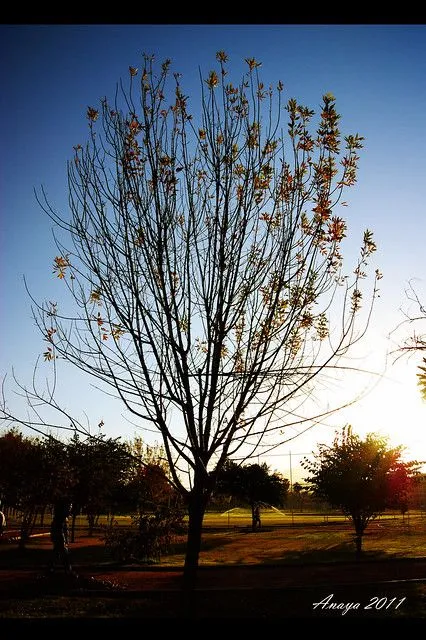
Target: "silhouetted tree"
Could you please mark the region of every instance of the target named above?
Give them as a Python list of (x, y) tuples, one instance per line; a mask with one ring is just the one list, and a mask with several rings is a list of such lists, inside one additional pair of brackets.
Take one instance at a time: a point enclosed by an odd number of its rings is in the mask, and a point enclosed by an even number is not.
[(348, 425), (336, 437), (331, 446), (319, 445), (313, 462), (305, 458), (302, 464), (311, 475), (304, 480), (309, 483), (313, 494), (324, 499), (332, 506), (341, 509), (344, 514), (351, 518), (355, 529), (357, 554), (361, 553), (364, 533), (370, 521), (383, 512), (386, 508), (396, 504), (405, 497), (410, 479), (415, 473), (418, 466), (416, 462), (402, 462), (400, 458), (403, 451), (402, 447), (389, 448), (387, 439), (375, 434), (368, 434), (364, 440), (352, 432), (352, 428)]
[[(426, 309), (412, 283), (410, 283), (406, 293), (407, 300), (410, 304), (409, 310), (403, 311), (404, 319), (394, 331), (398, 331), (402, 326), (406, 327), (409, 326), (413, 327), (411, 335), (401, 340), (398, 345), (396, 352), (398, 354), (397, 359), (403, 355), (421, 354), (426, 352), (426, 334), (425, 330), (426, 324)], [(423, 400), (426, 400), (426, 358), (424, 356), (422, 362), (423, 366), (419, 364), (418, 369), (417, 380)]]
[(402, 462), (400, 462), (395, 464), (392, 470), (389, 474), (388, 483), (389, 481), (389, 497), (387, 505), (389, 508), (397, 509), (404, 515), (409, 510), (410, 500), (414, 492), (414, 488), (417, 483), (417, 474), (412, 472), (418, 468)]
[(37, 517), (50, 505), (68, 492), (73, 480), (72, 471), (67, 462), (65, 446), (52, 438), (42, 439), (31, 437), (26, 437), (16, 429), (11, 429), (0, 437), (0, 492), (6, 505), (20, 511), (22, 515), (19, 546), (23, 548), (29, 539)]
[(305, 493), (304, 490), (304, 486), (297, 482), (293, 484), (292, 489), (292, 494), (294, 494), (290, 497), (296, 496), (297, 497), (298, 507), (299, 509), (303, 510), (303, 502)]
[(259, 522), (257, 521), (256, 508), (261, 506), (260, 502), (273, 506), (281, 506), (285, 503), (290, 483), (277, 472), (271, 473), (266, 463), (260, 464), (239, 465), (232, 461), (227, 461), (218, 476), (217, 483), (217, 492), (232, 496), (247, 505), (251, 506), (252, 522), (252, 530), (255, 531)]
[(113, 497), (117, 487), (126, 481), (128, 468), (130, 467), (130, 458), (128, 447), (117, 439), (102, 437), (90, 438), (83, 440), (76, 434), (68, 444), (68, 460), (74, 471), (75, 480), (70, 497), (73, 507), (72, 529), (71, 540), (74, 541), (75, 516), (82, 510), (86, 513), (89, 526), (89, 535), (93, 534), (96, 518), (102, 513), (110, 512)]
[[(370, 231), (365, 231), (359, 257), (345, 276), (341, 244), (347, 233), (347, 223), (338, 213), (344, 191), (355, 184), (362, 137), (357, 134), (342, 138), (333, 95), (324, 94), (317, 123), (313, 111), (290, 97), (285, 105), (288, 121), (283, 124), (283, 85), (265, 86), (259, 75), (260, 62), (247, 58), (247, 72), (234, 84), (229, 77), (226, 53), (217, 52), (217, 66), (201, 83), (201, 99), (193, 114), (179, 74), (170, 72), (170, 60), (156, 67), (151, 56), (144, 56), (141, 70), (129, 67), (130, 85), (121, 84), (113, 103), (103, 98), (100, 107), (88, 107), (89, 138), (86, 145), (77, 145), (68, 171), (69, 213), (57, 213), (42, 193), (39, 201), (64, 237), (54, 261), (55, 274), (67, 285), (76, 312), (74, 318), (55, 303), (35, 304), (35, 318), (47, 343), (44, 357), (49, 362), (61, 357), (111, 388), (133, 416), (157, 429), (161, 435), (173, 483), (188, 505), (189, 521), (185, 568), (186, 585), (194, 586), (205, 509), (224, 461), (236, 455), (253, 456), (266, 433), (280, 441), (282, 428), (328, 412), (313, 410), (307, 418), (300, 417), (300, 406), (321, 376), (364, 334), (371, 310), (370, 300), (357, 332), (355, 320), (362, 303), (367, 261), (376, 248)], [(39, 404), (40, 394), (27, 390), (28, 401)], [(374, 300), (380, 275), (377, 269), (371, 291)]]
[(128, 493), (128, 497), (135, 509), (140, 514), (155, 511), (159, 508), (163, 509), (168, 506), (173, 507), (180, 496), (176, 491), (170, 479), (170, 472), (163, 448), (156, 445), (148, 445), (139, 438), (135, 438), (129, 446), (132, 457), (126, 489)]

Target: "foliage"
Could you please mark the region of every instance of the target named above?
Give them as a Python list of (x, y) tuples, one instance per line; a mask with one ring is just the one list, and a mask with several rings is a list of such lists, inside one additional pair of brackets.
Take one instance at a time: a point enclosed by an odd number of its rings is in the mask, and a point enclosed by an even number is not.
[(42, 512), (46, 507), (67, 494), (73, 481), (72, 470), (67, 463), (65, 446), (51, 438), (41, 440), (33, 437), (25, 437), (14, 427), (0, 437), (0, 495), (2, 503), (22, 512), (22, 519), (20, 541), (22, 547), (26, 544), (34, 524), (37, 514)]
[(402, 447), (389, 448), (387, 438), (371, 433), (363, 440), (353, 432), (351, 427), (347, 426), (336, 436), (332, 446), (320, 445), (313, 462), (305, 458), (303, 464), (311, 475), (304, 480), (310, 484), (311, 491), (317, 496), (326, 500), (331, 506), (340, 508), (344, 514), (351, 518), (355, 529), (357, 550), (360, 553), (362, 546), (362, 538), (370, 520), (384, 512), (386, 508), (397, 505), (402, 507), (405, 503), (418, 466), (416, 462), (401, 462)]
[(303, 512), (304, 505), (312, 505), (312, 503), (315, 503), (315, 499), (309, 491), (307, 491), (305, 486), (298, 482), (294, 482), (291, 491), (289, 491), (287, 504), (293, 509), (296, 508)]
[(231, 495), (241, 500), (244, 505), (251, 505), (257, 502), (264, 502), (273, 506), (282, 506), (285, 502), (289, 486), (289, 481), (281, 476), (278, 472), (271, 473), (267, 463), (240, 465), (229, 459), (225, 464), (217, 479), (217, 492)]
[(153, 513), (144, 513), (134, 517), (131, 528), (121, 527), (113, 523), (105, 531), (105, 544), (114, 559), (122, 563), (135, 561), (144, 562), (159, 562), (162, 554), (169, 553), (172, 544), (178, 534), (182, 534), (185, 530), (182, 511), (178, 509), (161, 507)]
[[(419, 325), (424, 328), (426, 319), (426, 310), (419, 297), (419, 296), (411, 282), (406, 292), (407, 300), (415, 306), (415, 311), (410, 310), (404, 312), (405, 318), (401, 324), (397, 327), (409, 325), (414, 327), (411, 335), (400, 342), (397, 351), (400, 356), (404, 354), (420, 354), (426, 352), (426, 335), (423, 330), (415, 330)], [(422, 398), (426, 401), (426, 358), (422, 358), (422, 365), (418, 365), (417, 381)]]
[[(144, 55), (141, 70), (130, 66), (128, 87), (121, 83), (114, 102), (102, 98), (101, 105), (87, 108), (88, 142), (76, 145), (68, 173), (70, 215), (57, 213), (42, 191), (38, 199), (61, 236), (52, 269), (70, 294), (74, 317), (50, 300), (34, 306), (34, 317), (47, 344), (44, 359), (53, 365), (62, 358), (111, 388), (134, 418), (160, 432), (173, 484), (187, 501), (189, 516), (187, 567), (190, 573), (197, 567), (204, 510), (225, 459), (236, 455), (251, 456), (266, 433), (280, 439), (283, 426), (301, 422), (299, 407), (315, 383), (365, 333), (381, 273), (376, 270), (364, 317), (357, 322), (363, 302), (368, 260), (377, 248), (370, 230), (364, 232), (359, 256), (345, 276), (342, 245), (349, 228), (341, 213), (344, 192), (355, 184), (362, 138), (358, 133), (342, 136), (335, 98), (330, 93), (323, 96), (319, 114), (292, 98), (283, 103), (283, 83), (266, 87), (260, 78), (260, 62), (247, 57), (247, 72), (231, 82), (226, 52), (217, 52), (217, 67), (201, 80), (200, 103), (192, 112), (179, 73), (172, 73), (169, 59), (157, 66), (152, 56)], [(35, 406), (41, 395), (27, 391), (27, 400)]]
[(142, 439), (137, 438), (129, 445), (132, 458), (129, 474), (125, 489), (128, 503), (132, 505), (132, 510), (136, 510), (140, 514), (151, 512), (161, 506), (167, 506), (176, 505), (179, 500), (179, 495), (174, 488), (170, 479), (170, 472), (163, 448), (156, 445), (150, 446), (144, 443)]
[[(179, 503), (176, 494), (167, 479), (167, 465), (158, 458), (158, 450), (154, 447), (147, 447), (137, 438), (133, 444), (123, 444), (117, 439), (108, 439), (103, 436), (83, 439), (76, 433), (67, 443), (51, 437), (45, 438), (24, 437), (16, 427), (0, 436), (0, 497), (2, 505), (20, 510), (24, 516), (21, 537), (25, 545), (36, 516), (50, 506), (62, 500), (73, 504), (73, 526), (76, 514), (83, 512), (88, 516), (89, 532), (92, 533), (96, 518), (100, 513), (127, 512), (154, 512), (161, 506), (177, 507)], [(72, 542), (74, 538), (74, 525), (71, 530)], [(137, 457), (131, 453), (138, 451)]]
[(139, 513), (145, 513), (154, 509), (157, 505), (161, 504), (166, 505), (174, 502), (177, 497), (176, 493), (169, 481), (162, 467), (152, 463), (141, 466), (126, 486), (126, 488), (129, 493), (129, 497)]
[(256, 530), (255, 513), (256, 507), (263, 503), (274, 506), (281, 506), (285, 503), (290, 483), (277, 472), (271, 473), (266, 463), (260, 464), (239, 465), (230, 460), (225, 463), (223, 468), (217, 476), (217, 486), (216, 491), (220, 494), (230, 495), (238, 500), (243, 504), (251, 506), (252, 512), (252, 529)]
[(92, 533), (96, 516), (103, 512), (108, 512), (111, 508), (112, 499), (119, 485), (125, 481), (127, 470), (129, 466), (129, 454), (127, 446), (118, 440), (120, 439), (106, 438), (102, 435), (96, 438), (81, 439), (76, 433), (69, 443), (67, 448), (69, 461), (73, 468), (75, 480), (70, 493), (70, 497), (74, 507), (74, 512), (78, 513), (81, 509), (87, 514), (89, 522), (89, 532)]

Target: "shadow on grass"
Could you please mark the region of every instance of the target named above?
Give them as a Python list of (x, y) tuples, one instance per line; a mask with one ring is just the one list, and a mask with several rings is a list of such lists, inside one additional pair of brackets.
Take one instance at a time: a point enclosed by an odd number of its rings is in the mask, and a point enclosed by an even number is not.
[[(405, 557), (406, 553), (388, 552), (384, 550), (364, 550), (358, 559), (352, 537), (348, 536), (346, 540), (329, 544), (322, 548), (315, 548), (314, 541), (298, 550), (283, 550), (264, 558), (263, 553), (256, 554), (256, 561), (259, 565), (284, 564), (296, 565), (311, 564), (334, 564), (332, 563), (394, 559)], [(0, 568), (7, 569), (29, 569), (42, 570), (49, 566), (52, 560), (53, 549), (47, 540), (35, 539), (23, 550), (18, 548), (17, 543), (8, 544), (0, 543)], [(121, 566), (107, 549), (101, 537), (97, 535), (97, 541), (95, 545), (93, 538), (78, 538), (76, 544), (70, 544), (70, 557), (72, 566), (101, 566), (107, 564)], [(234, 542), (236, 530), (206, 535), (202, 537), (201, 553), (213, 553), (214, 559), (219, 564), (233, 563), (244, 564), (244, 559), (238, 560), (239, 551), (235, 550), (235, 555), (228, 557), (230, 550), (223, 549)], [(186, 549), (186, 537), (182, 535), (172, 546), (169, 553), (163, 555), (158, 565), (167, 564), (168, 556), (184, 556)], [(252, 533), (250, 528), (244, 528), (239, 531), (239, 535), (251, 534), (253, 541), (247, 540), (247, 546), (256, 545), (256, 533)], [(264, 527), (260, 533), (266, 533), (270, 528)], [(141, 561), (141, 565), (147, 564)]]
[(297, 551), (284, 551), (281, 557), (270, 559), (264, 559), (260, 564), (302, 564), (331, 564), (345, 562), (366, 562), (374, 560), (382, 560), (389, 559), (394, 556), (389, 554), (384, 551), (364, 551), (358, 556), (354, 545), (349, 542), (345, 542), (330, 546), (326, 549), (309, 549)]
[[(201, 553), (210, 551), (228, 544), (232, 543), (235, 539), (230, 533), (227, 534), (222, 532), (221, 534), (210, 535), (207, 537), (203, 537), (201, 543)], [(187, 544), (186, 538), (184, 538), (178, 542), (172, 544), (169, 555), (181, 555), (185, 554), (186, 550)]]
[[(17, 543), (0, 544), (0, 568), (5, 569), (33, 568), (37, 569), (45, 567), (51, 563), (53, 554), (53, 547), (45, 543), (30, 542), (25, 548), (20, 549)], [(69, 544), (71, 564), (98, 564), (108, 562), (113, 560), (103, 544), (95, 545), (91, 544), (86, 546), (80, 541), (78, 545)]]
[[(44, 542), (32, 541), (23, 549), (19, 549), (17, 543), (0, 544), (0, 568), (7, 569), (19, 569), (30, 568), (39, 569), (46, 568), (52, 561), (53, 550), (50, 544)], [(76, 544), (71, 543), (69, 546), (71, 565), (99, 565), (110, 563), (120, 565), (106, 547), (101, 538), (98, 544), (93, 544), (93, 539), (88, 538), (88, 545), (84, 544), (84, 540), (78, 540)], [(233, 542), (232, 536), (222, 532), (222, 534), (210, 535), (202, 539), (201, 552), (208, 552)], [(172, 544), (169, 553), (163, 555), (162, 560), (166, 560), (168, 555), (184, 555), (187, 547), (186, 537), (182, 536), (179, 540)], [(155, 564), (161, 565), (161, 562)]]

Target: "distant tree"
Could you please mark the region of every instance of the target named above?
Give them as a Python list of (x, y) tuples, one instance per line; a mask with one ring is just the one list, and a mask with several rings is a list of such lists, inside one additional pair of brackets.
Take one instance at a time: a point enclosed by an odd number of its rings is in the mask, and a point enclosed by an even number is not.
[(24, 458), (26, 450), (29, 444), (16, 427), (8, 430), (0, 436), (0, 495), (3, 508), (16, 508), (20, 501), (19, 496), (21, 484), (19, 474), (20, 469), (22, 477), (23, 468), (19, 464)]
[(217, 488), (217, 492), (232, 496), (238, 499), (241, 503), (246, 504), (251, 507), (252, 521), (252, 530), (256, 531), (256, 507), (262, 503), (273, 506), (282, 506), (285, 502), (290, 483), (277, 472), (271, 473), (266, 463), (260, 464), (239, 465), (231, 460), (226, 462), (222, 470), (218, 475)]
[[(402, 326), (407, 327), (412, 327), (412, 334), (399, 341), (396, 352), (398, 354), (397, 359), (403, 355), (416, 355), (426, 353), (426, 309), (412, 283), (410, 282), (409, 286), (406, 292), (407, 299), (410, 304), (410, 309), (407, 311), (403, 311), (404, 319), (398, 326), (395, 331), (399, 330)], [(417, 381), (422, 397), (426, 402), (426, 357), (423, 357), (422, 364), (418, 366)]]
[(24, 549), (34, 523), (35, 512), (39, 506), (39, 483), (42, 470), (41, 459), (41, 454), (34, 438), (24, 437), (17, 428), (12, 428), (0, 437), (0, 484), (3, 503), (21, 512), (22, 516), (19, 546)]
[(161, 554), (169, 551), (171, 545), (177, 534), (185, 531), (183, 520), (184, 510), (180, 494), (176, 491), (170, 478), (170, 472), (163, 448), (158, 445), (148, 445), (140, 438), (135, 438), (128, 446), (130, 455), (126, 482), (122, 489), (123, 504), (131, 506), (131, 512), (136, 512), (132, 519), (131, 527), (125, 529), (112, 523), (106, 533), (106, 545), (113, 557), (121, 561), (139, 560), (159, 562)]
[(41, 522), (42, 524), (45, 510), (58, 502), (63, 500), (68, 501), (75, 481), (75, 471), (72, 467), (69, 460), (67, 447), (66, 443), (52, 436), (45, 438), (37, 438), (40, 452), (42, 456), (42, 464), (41, 478), (39, 479), (40, 501), (40, 510)]
[(139, 438), (135, 438), (129, 446), (132, 457), (126, 489), (128, 494), (128, 498), (135, 507), (139, 514), (154, 512), (160, 508), (163, 509), (168, 506), (174, 507), (179, 495), (171, 482), (170, 471), (163, 448), (157, 445), (148, 445)]
[[(68, 170), (68, 208), (59, 213), (42, 192), (39, 201), (60, 234), (53, 272), (64, 282), (71, 299), (66, 311), (54, 302), (34, 303), (34, 316), (46, 342), (45, 361), (61, 358), (108, 386), (140, 424), (148, 424), (161, 435), (173, 482), (187, 503), (189, 518), (184, 584), (194, 585), (200, 549), (204, 512), (225, 459), (238, 455), (247, 459), (256, 452), (265, 433), (279, 441), (283, 425), (300, 424), (300, 403), (309, 396), (316, 380), (329, 371), (365, 333), (381, 275), (377, 269), (366, 301), (364, 295), (369, 258), (377, 248), (369, 229), (364, 233), (358, 258), (343, 270), (342, 242), (347, 234), (347, 222), (341, 215), (345, 191), (356, 183), (362, 135), (342, 136), (334, 95), (324, 94), (317, 118), (313, 110), (290, 97), (284, 106), (282, 81), (274, 88), (261, 80), (258, 60), (246, 58), (246, 72), (232, 82), (226, 52), (218, 51), (216, 68), (201, 79), (199, 102), (187, 96), (179, 73), (172, 73), (169, 59), (157, 65), (152, 56), (144, 55), (140, 69), (129, 67), (129, 87), (122, 83), (113, 100), (87, 109), (88, 142), (76, 145)], [(337, 405), (325, 411), (310, 408), (305, 420), (338, 409)], [(27, 393), (39, 411), (40, 395)], [(365, 300), (365, 316), (358, 313)]]
[(392, 470), (389, 474), (389, 496), (388, 507), (390, 508), (397, 509), (404, 515), (409, 509), (410, 504), (418, 478), (416, 473), (413, 473), (413, 467), (402, 462), (400, 462), (395, 464)]
[(11, 429), (0, 437), (0, 492), (6, 505), (21, 511), (22, 515), (19, 546), (22, 548), (26, 545), (38, 515), (43, 513), (46, 508), (67, 493), (72, 483), (72, 471), (67, 464), (65, 446), (52, 438), (42, 439), (31, 437), (26, 437), (16, 429)]
[(82, 440), (77, 433), (70, 441), (68, 445), (68, 460), (74, 471), (75, 479), (70, 498), (73, 505), (73, 515), (72, 540), (74, 536), (75, 515), (82, 510), (86, 513), (89, 526), (89, 535), (92, 535), (97, 517), (102, 513), (107, 513), (111, 510), (112, 502), (118, 486), (126, 481), (130, 464), (130, 456), (128, 447), (117, 439), (102, 436), (89, 438)]
[(340, 508), (345, 515), (351, 518), (355, 529), (357, 554), (361, 553), (364, 533), (370, 521), (390, 507), (405, 499), (410, 479), (415, 475), (418, 466), (416, 462), (401, 462), (402, 447), (389, 448), (387, 438), (374, 434), (368, 434), (364, 440), (352, 432), (351, 426), (347, 426), (336, 437), (331, 446), (319, 445), (313, 462), (305, 458), (302, 465), (311, 475), (304, 480), (310, 484), (311, 491), (317, 496), (327, 501), (331, 506)]
[(292, 489), (292, 494), (297, 497), (298, 508), (302, 510), (303, 510), (303, 508), (304, 488), (300, 483), (297, 482), (293, 484)]
[(162, 466), (151, 463), (147, 464), (139, 467), (139, 468), (127, 485), (127, 490), (135, 503), (139, 513), (145, 513), (154, 511), (161, 506), (163, 507), (170, 503), (176, 495), (176, 492), (170, 483)]

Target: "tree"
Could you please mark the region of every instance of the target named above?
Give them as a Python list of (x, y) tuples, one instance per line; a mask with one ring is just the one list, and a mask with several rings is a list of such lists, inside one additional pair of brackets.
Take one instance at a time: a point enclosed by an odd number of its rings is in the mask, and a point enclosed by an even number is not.
[(416, 472), (418, 466), (416, 462), (401, 462), (402, 447), (389, 448), (387, 439), (374, 434), (368, 434), (364, 440), (352, 432), (352, 428), (348, 425), (336, 437), (332, 446), (319, 445), (318, 450), (314, 455), (314, 462), (305, 458), (302, 464), (311, 474), (305, 481), (309, 483), (313, 494), (326, 500), (331, 506), (340, 508), (345, 515), (351, 518), (355, 529), (357, 554), (361, 553), (364, 534), (369, 522), (389, 507), (402, 504), (405, 499), (409, 485)]
[[(0, 459), (2, 462), (0, 466), (0, 495), (2, 506), (7, 508), (14, 507), (16, 508), (20, 500), (19, 496), (22, 479), (18, 477), (18, 471), (20, 467), (20, 463), (24, 458), (28, 444), (16, 427), (10, 429), (0, 436)], [(25, 467), (21, 467), (21, 471), (25, 471)]]
[[(355, 184), (362, 137), (357, 134), (341, 137), (334, 96), (324, 94), (317, 123), (313, 111), (292, 98), (287, 101), (287, 139), (283, 127), (283, 84), (266, 88), (259, 76), (260, 62), (247, 58), (248, 72), (234, 85), (228, 78), (227, 54), (217, 52), (218, 68), (201, 81), (201, 99), (192, 116), (179, 73), (171, 74), (169, 59), (157, 68), (151, 56), (144, 56), (142, 70), (129, 67), (129, 86), (120, 85), (113, 103), (103, 98), (100, 108), (88, 107), (88, 144), (77, 144), (68, 171), (70, 215), (57, 213), (42, 190), (38, 201), (56, 225), (59, 252), (54, 261), (54, 272), (66, 285), (75, 313), (73, 317), (55, 302), (34, 303), (34, 317), (47, 343), (44, 358), (52, 363), (62, 358), (111, 388), (138, 422), (152, 424), (161, 436), (173, 483), (187, 503), (189, 519), (185, 567), (186, 585), (193, 586), (198, 564), (203, 516), (221, 468), (227, 457), (255, 455), (266, 433), (280, 441), (283, 427), (332, 412), (310, 409), (309, 417), (300, 416), (300, 406), (313, 389), (315, 380), (335, 366), (366, 330), (381, 273), (376, 270), (365, 317), (356, 322), (362, 302), (367, 261), (376, 248), (371, 231), (365, 231), (359, 257), (345, 276), (341, 244), (347, 233), (347, 222), (334, 210), (341, 205), (344, 191)], [(40, 401), (36, 391), (26, 391), (30, 403)]]
[(68, 455), (68, 448), (66, 443), (57, 439), (50, 435), (46, 438), (37, 438), (41, 455), (41, 476), (36, 482), (40, 491), (41, 525), (43, 522), (44, 514), (47, 508), (51, 507), (59, 501), (68, 501), (73, 487), (76, 480), (75, 471), (70, 463)]
[[(390, 508), (398, 509), (403, 515), (408, 512), (411, 499), (413, 495), (415, 486), (417, 485), (418, 477), (409, 464), (400, 462), (394, 465), (394, 467), (389, 475), (389, 499), (387, 505)], [(416, 467), (417, 472), (422, 463), (419, 463), (418, 467)]]
[[(399, 329), (402, 325), (408, 325), (414, 327), (412, 334), (403, 340), (398, 345), (397, 352), (399, 356), (407, 354), (417, 354), (426, 352), (426, 334), (421, 329), (420, 334), (415, 328), (420, 325), (424, 328), (426, 321), (426, 310), (419, 297), (411, 281), (406, 292), (406, 297), (409, 302), (414, 304), (416, 311), (403, 311), (405, 318), (398, 326), (395, 331)], [(426, 401), (426, 358), (423, 356), (423, 366), (418, 365), (418, 383), (422, 397)]]
[(145, 513), (154, 511), (160, 506), (165, 506), (175, 501), (176, 493), (162, 467), (157, 464), (149, 463), (138, 468), (132, 478), (126, 486), (127, 490), (133, 498), (136, 508), (139, 513)]
[(0, 466), (0, 490), (3, 503), (22, 512), (22, 516), (19, 543), (19, 548), (24, 548), (33, 527), (35, 513), (40, 506), (39, 498), (40, 474), (42, 470), (41, 459), (41, 453), (34, 439), (24, 438), (17, 428), (12, 428), (0, 437), (0, 458), (3, 462)]
[(26, 437), (15, 428), (10, 430), (0, 437), (0, 495), (7, 506), (20, 510), (22, 515), (19, 545), (22, 549), (28, 540), (38, 514), (42, 514), (47, 507), (67, 494), (73, 480), (72, 471), (67, 463), (64, 444), (49, 438), (43, 439)]
[(120, 496), (124, 505), (130, 506), (130, 511), (137, 514), (133, 516), (131, 527), (123, 529), (112, 522), (106, 533), (106, 545), (112, 554), (121, 561), (141, 560), (146, 561), (159, 561), (162, 553), (170, 551), (170, 547), (176, 536), (186, 530), (183, 521), (185, 513), (180, 496), (171, 484), (169, 471), (163, 448), (157, 445), (148, 445), (140, 438), (135, 438), (128, 446), (130, 457), (126, 483), (120, 486)]
[(234, 497), (251, 507), (252, 521), (252, 530), (256, 531), (256, 507), (261, 503), (265, 503), (272, 506), (282, 506), (285, 502), (290, 483), (277, 472), (271, 473), (267, 464), (257, 464), (239, 465), (231, 460), (226, 462), (223, 468), (217, 478), (217, 491)]
[(114, 494), (118, 486), (127, 480), (127, 471), (130, 466), (131, 457), (127, 446), (117, 439), (100, 436), (96, 438), (90, 438), (83, 440), (76, 434), (69, 442), (67, 448), (69, 463), (74, 471), (74, 482), (69, 494), (69, 498), (73, 505), (72, 534), (72, 542), (74, 538), (75, 516), (83, 509), (87, 515), (89, 526), (89, 535), (93, 534), (96, 518), (103, 512), (110, 512)]
[(292, 501), (292, 505), (294, 505), (293, 496), (296, 496), (297, 500), (298, 507), (302, 512), (303, 510), (303, 503), (305, 495), (304, 488), (299, 482), (295, 482), (292, 487), (292, 493), (291, 497)]
[(149, 445), (139, 438), (135, 438), (129, 447), (132, 455), (132, 461), (129, 472), (129, 477), (125, 487), (128, 497), (134, 508), (140, 515), (149, 512), (153, 512), (160, 508), (175, 506), (176, 501), (179, 497), (170, 480), (170, 473), (162, 447)]

